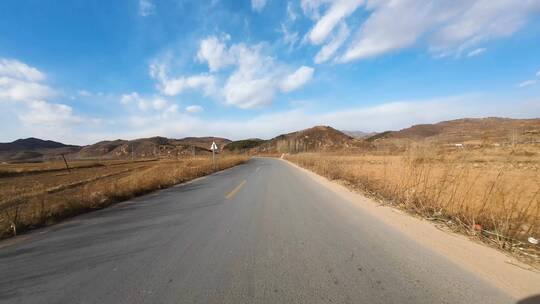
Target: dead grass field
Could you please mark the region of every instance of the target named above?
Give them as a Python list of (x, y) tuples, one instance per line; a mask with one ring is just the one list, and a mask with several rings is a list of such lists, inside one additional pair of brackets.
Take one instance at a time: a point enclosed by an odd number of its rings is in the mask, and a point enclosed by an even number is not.
[(431, 220), (443, 222), (450, 227), (472, 235), (478, 235), (504, 249), (521, 252), (525, 255), (536, 257), (539, 251), (538, 245), (531, 244), (528, 240), (529, 236), (538, 239), (540, 232), (540, 151), (538, 147), (531, 146), (517, 149), (507, 148), (492, 148), (472, 150), (455, 150), (433, 147), (418, 147), (399, 154), (389, 154), (373, 152), (366, 154), (350, 155), (311, 153), (287, 155), (287, 159), (305, 168), (333, 180), (338, 180), (350, 187), (363, 192), (382, 201), (421, 215)]
[[(28, 229), (53, 223), (61, 219), (90, 210), (102, 208), (112, 203), (128, 199), (154, 190), (163, 188), (209, 174), (213, 172), (211, 157), (204, 156), (177, 160), (111, 161), (96, 162), (92, 161), (82, 161), (69, 164), (72, 168), (71, 172), (66, 171), (63, 163), (20, 164), (0, 165), (0, 238), (9, 236)], [(236, 155), (227, 155), (219, 158), (217, 167), (218, 171), (247, 161), (248, 157)]]

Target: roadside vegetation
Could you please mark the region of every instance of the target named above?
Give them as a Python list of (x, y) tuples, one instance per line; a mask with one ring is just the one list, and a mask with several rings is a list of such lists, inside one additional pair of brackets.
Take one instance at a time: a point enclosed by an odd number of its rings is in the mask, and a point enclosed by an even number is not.
[[(105, 207), (113, 203), (125, 200), (159, 189), (194, 179), (214, 172), (211, 157), (207, 156), (164, 160), (116, 161), (81, 161), (70, 165), (70, 171), (62, 167), (63, 163), (14, 164), (0, 166), (0, 238), (8, 237), (29, 229), (54, 223), (64, 218), (92, 210)], [(245, 162), (249, 158), (239, 155), (224, 155), (218, 158), (216, 170), (222, 170)]]
[(455, 230), (479, 237), (503, 249), (515, 252), (538, 262), (540, 248), (534, 243), (540, 235), (540, 148), (531, 145), (515, 149), (508, 147), (504, 148), (458, 149), (450, 150), (444, 147), (430, 146), (422, 146), (410, 147), (403, 152), (385, 152), (373, 151), (360, 154), (320, 153), (287, 154), (286, 159), (327, 178), (338, 181), (353, 189), (358, 190), (386, 204), (390, 204), (431, 220), (439, 222)]

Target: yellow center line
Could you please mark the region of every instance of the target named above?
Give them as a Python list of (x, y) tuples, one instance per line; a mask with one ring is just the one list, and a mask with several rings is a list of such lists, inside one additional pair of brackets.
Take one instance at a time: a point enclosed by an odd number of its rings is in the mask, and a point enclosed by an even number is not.
[(226, 199), (230, 199), (231, 198), (243, 187), (246, 182), (246, 180), (244, 180), (231, 191), (226, 195)]

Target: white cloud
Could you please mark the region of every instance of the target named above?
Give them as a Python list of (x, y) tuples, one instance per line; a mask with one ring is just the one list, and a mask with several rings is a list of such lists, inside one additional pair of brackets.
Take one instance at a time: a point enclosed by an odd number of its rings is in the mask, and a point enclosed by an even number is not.
[(209, 75), (197, 75), (193, 76), (174, 78), (168, 79), (162, 82), (161, 91), (166, 95), (170, 96), (174, 96), (179, 94), (186, 89), (191, 89), (202, 88), (206, 95), (210, 95), (213, 89), (215, 81), (214, 77)]
[[(306, 67), (300, 69), (292, 75), (288, 75), (288, 68), (276, 61), (272, 57), (262, 54), (262, 44), (252, 46), (248, 46), (244, 44), (237, 44), (230, 47), (230, 52), (235, 54), (237, 68), (227, 80), (223, 92), (226, 104), (233, 105), (243, 109), (258, 107), (270, 104), (278, 90), (285, 92), (293, 90), (299, 87), (309, 80), (303, 78), (310, 78), (313, 71)], [(282, 79), (286, 77), (291, 79), (285, 85)]]
[(293, 48), (295, 44), (299, 39), (299, 35), (298, 32), (296, 32), (290, 31), (285, 23), (282, 23), (281, 26), (281, 31), (283, 35), (283, 42), (288, 45), (289, 45), (290, 48)]
[(538, 82), (535, 80), (527, 80), (522, 82), (518, 84), (517, 83), (517, 87), (522, 88), (528, 87), (536, 84)]
[(64, 126), (77, 123), (82, 123), (84, 119), (73, 114), (73, 111), (71, 107), (63, 104), (56, 104), (43, 101), (32, 101), (28, 103), (29, 111), (20, 115), (20, 118), (23, 123), (30, 125), (36, 125), (48, 127), (55, 127)]
[(201, 75), (183, 76), (175, 78), (170, 78), (167, 74), (167, 65), (155, 63), (150, 65), (150, 75), (158, 81), (158, 88), (162, 94), (169, 96), (175, 96), (187, 89), (202, 89), (205, 95), (209, 96), (213, 94), (215, 90), (215, 77), (210, 75), (202, 74)]
[(177, 108), (177, 105), (172, 105), (165, 99), (159, 96), (147, 97), (143, 97), (136, 92), (134, 92), (127, 94), (123, 94), (120, 99), (120, 102), (125, 105), (129, 105), (130, 104), (137, 107), (140, 111), (146, 111), (152, 109), (157, 111), (168, 112), (176, 112)]
[(286, 13), (287, 11), (287, 16), (289, 21), (293, 21), (294, 22), (297, 18), (298, 17), (294, 9), (293, 4), (290, 0), (287, 4)]
[(297, 89), (301, 87), (305, 84), (310, 81), (313, 75), (314, 69), (306, 66), (302, 66), (293, 73), (288, 76), (282, 81), (281, 86), (282, 91), (289, 92)]
[(372, 57), (409, 47), (418, 42), (422, 36), (426, 36), (430, 50), (443, 56), (453, 53), (460, 53), (482, 42), (492, 39), (511, 35), (522, 27), (532, 13), (540, 9), (540, 2), (533, 0), (516, 1), (512, 0), (459, 0), (447, 1), (415, 0), (373, 0), (368, 2), (366, 9), (372, 11), (368, 18), (361, 26), (357, 34), (357, 38), (351, 42), (350, 46), (340, 60), (345, 62)]
[(141, 98), (137, 92), (133, 92), (129, 94), (123, 94), (121, 97), (121, 103), (126, 104), (127, 104), (138, 101)]
[(228, 36), (220, 38), (213, 36), (208, 37), (208, 38), (201, 40), (199, 48), (197, 55), (198, 60), (207, 63), (211, 72), (217, 71), (226, 66), (233, 64), (235, 60), (234, 59), (227, 49), (225, 42), (230, 39)]
[(467, 57), (473, 57), (478, 56), (486, 52), (487, 49), (485, 48), (479, 48), (475, 49), (471, 51), (467, 54)]
[(152, 101), (152, 105), (155, 110), (162, 110), (164, 109), (168, 106), (168, 102), (165, 100), (161, 98), (157, 98)]
[(252, 9), (255, 11), (260, 12), (265, 7), (267, 0), (251, 0)]
[(6, 77), (0, 77), (0, 101), (4, 100), (23, 101), (47, 99), (56, 95), (56, 92), (51, 88), (46, 85), (38, 83)]
[(0, 58), (0, 77), (4, 77), (26, 81), (37, 82), (45, 80), (45, 74), (37, 69), (17, 60), (11, 59), (5, 59)]
[[(283, 78), (289, 76), (290, 71), (289, 67), (277, 61), (272, 57), (264, 53), (265, 43), (250, 45), (243, 43), (233, 44), (228, 47), (225, 42), (229, 39), (220, 39), (214, 36), (210, 36), (202, 40), (197, 56), (198, 60), (206, 62), (210, 71), (213, 72), (220, 70), (226, 66), (233, 66), (232, 71), (228, 75), (221, 90), (214, 91), (214, 95), (220, 99), (226, 104), (245, 109), (258, 107), (270, 104), (278, 91), (289, 91), (296, 88), (282, 85)], [(164, 74), (158, 71), (153, 74)], [(300, 71), (305, 73), (304, 68)]]
[(79, 90), (77, 91), (78, 95), (85, 97), (87, 97), (92, 95), (91, 92), (90, 92), (86, 90)]
[(343, 19), (347, 17), (355, 11), (364, 1), (362, 0), (336, 0), (331, 3), (328, 9), (323, 16), (319, 19), (315, 25), (311, 30), (308, 35), (311, 42), (315, 44), (320, 44), (324, 42), (330, 34), (336, 25), (340, 23)]
[(155, 13), (155, 6), (152, 0), (139, 0), (139, 14), (144, 17), (151, 15)]
[(536, 74), (536, 76), (540, 77), (540, 69)]
[(84, 122), (95, 123), (95, 119), (81, 117), (74, 114), (72, 107), (64, 104), (49, 102), (48, 100), (56, 96), (56, 91), (43, 83), (46, 78), (45, 74), (37, 69), (17, 60), (0, 58), (0, 102), (6, 103), (5, 111), (14, 113), (20, 123), (22, 128), (26, 128), (30, 132), (50, 137), (52, 134), (67, 133), (65, 129)]
[(186, 111), (193, 114), (202, 112), (204, 110), (202, 106), (196, 105), (190, 105), (185, 108)]
[(433, 38), (432, 45), (435, 50), (442, 49), (442, 50), (455, 49), (460, 50), (477, 44), (487, 40), (511, 35), (522, 27), (533, 12), (540, 9), (540, 3), (536, 0), (524, 0), (520, 1), (508, 0), (485, 0), (465, 1), (463, 0), (454, 5), (458, 8), (450, 20), (444, 24), (442, 28), (435, 33)]
[(345, 41), (349, 35), (349, 30), (346, 24), (342, 23), (338, 31), (327, 44), (322, 47), (320, 51), (316, 55), (314, 61), (319, 64), (326, 61), (331, 58), (334, 54)]
[(321, 7), (332, 2), (332, 0), (301, 0), (300, 5), (304, 14), (310, 18), (314, 20), (316, 20), (320, 18), (320, 11), (319, 11)]
[(14, 59), (10, 59), (0, 58), (0, 101), (15, 101), (24, 102), (32, 100), (40, 100), (47, 99), (56, 95), (56, 93), (53, 89), (46, 85), (41, 83), (47, 77), (41, 71), (22, 62)]

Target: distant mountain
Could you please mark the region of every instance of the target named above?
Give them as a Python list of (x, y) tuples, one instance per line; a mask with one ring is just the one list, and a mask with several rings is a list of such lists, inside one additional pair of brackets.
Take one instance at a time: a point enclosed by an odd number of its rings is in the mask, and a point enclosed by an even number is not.
[(214, 140), (220, 149), (231, 141), (225, 138), (213, 137), (189, 137), (181, 139), (171, 139), (163, 137), (151, 137), (132, 140), (125, 140), (103, 141), (82, 148), (76, 157), (81, 159), (98, 158), (123, 159), (132, 157), (137, 158), (158, 158), (177, 157), (191, 155), (211, 154), (210, 146)]
[(36, 138), (27, 138), (25, 139), (19, 139), (9, 143), (0, 143), (0, 161), (18, 162), (25, 161), (41, 161), (58, 157), (62, 154), (70, 154), (78, 151), (81, 147), (73, 145), (67, 145), (62, 143), (49, 140), (44, 140)]
[(50, 149), (70, 147), (77, 147), (72, 145), (67, 145), (59, 142), (48, 140), (44, 140), (36, 138), (31, 137), (24, 139), (19, 139), (9, 143), (0, 143), (0, 151), (29, 150), (46, 149)]
[(256, 148), (258, 152), (277, 152), (281, 153), (286, 152), (305, 152), (328, 151), (360, 147), (363, 145), (364, 141), (352, 137), (340, 131), (328, 126), (318, 126), (295, 132), (280, 135), (272, 139), (265, 142)]
[(503, 144), (513, 141), (518, 143), (523, 142), (540, 142), (540, 119), (514, 119), (506, 118), (490, 117), (488, 118), (466, 118), (440, 122), (433, 124), (422, 124), (416, 125), (397, 131), (389, 131), (377, 134), (368, 138), (366, 140), (372, 142), (383, 141), (428, 141), (441, 144), (450, 143), (496, 143)]
[(377, 132), (369, 132), (357, 131), (353, 131), (341, 130), (343, 133), (355, 138), (367, 138), (373, 136), (377, 134)]
[(227, 145), (225, 145), (223, 149), (226, 151), (235, 152), (240, 152), (249, 150), (257, 147), (261, 145), (267, 141), (257, 138), (253, 138), (251, 139), (241, 140), (229, 142)]
[(210, 149), (212, 142), (215, 142), (220, 150), (229, 143), (232, 141), (230, 140), (225, 138), (217, 137), (188, 137), (176, 140), (177, 143), (195, 146), (204, 149)]
[(171, 139), (163, 137), (156, 137), (126, 140), (103, 141), (83, 147), (68, 145), (58, 142), (33, 138), (19, 139), (9, 143), (0, 143), (0, 162), (28, 162), (58, 159), (62, 153), (71, 159), (127, 159), (131, 157), (138, 158), (173, 158), (191, 155), (211, 155), (210, 146), (214, 140), (221, 151), (232, 153), (248, 151), (252, 153), (283, 153), (331, 151), (362, 149), (388, 144), (392, 146), (416, 142), (425, 142), (439, 144), (447, 144), (462, 143), (476, 145), (481, 144), (540, 143), (540, 119), (515, 119), (491, 117), (489, 118), (466, 118), (440, 122), (433, 124), (419, 124), (397, 131), (389, 131), (373, 134), (357, 131), (340, 131), (328, 126), (320, 126), (280, 135), (268, 140), (250, 139), (234, 141), (218, 137), (188, 137), (180, 139)]

